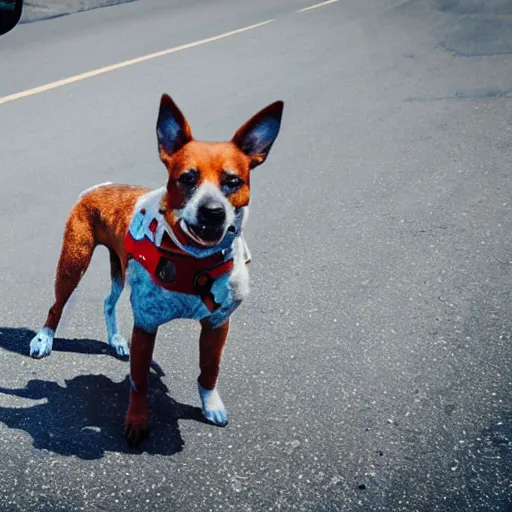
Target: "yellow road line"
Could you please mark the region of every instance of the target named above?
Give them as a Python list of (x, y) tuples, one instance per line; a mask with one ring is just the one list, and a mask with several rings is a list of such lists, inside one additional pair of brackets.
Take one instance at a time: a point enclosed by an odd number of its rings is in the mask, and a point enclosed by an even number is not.
[(299, 10), (296, 12), (300, 13), (308, 11), (325, 6), (329, 4), (331, 4), (338, 1), (339, 0), (328, 0)]
[(103, 74), (150, 60), (209, 43), (267, 25), (276, 20), (272, 19), (266, 21), (248, 26), (235, 30), (223, 33), (219, 35), (149, 54), (86, 72), (40, 86), (16, 93), (11, 94), (0, 98), (0, 104), (6, 103), (37, 94)]

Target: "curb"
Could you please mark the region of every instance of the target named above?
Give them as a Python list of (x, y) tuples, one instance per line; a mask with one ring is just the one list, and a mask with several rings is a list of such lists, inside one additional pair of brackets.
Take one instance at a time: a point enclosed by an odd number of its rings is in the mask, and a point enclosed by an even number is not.
[(137, 1), (135, 0), (24, 0), (23, 5), (23, 12), (19, 23), (22, 24), (45, 20), (82, 12), (94, 9), (112, 6)]

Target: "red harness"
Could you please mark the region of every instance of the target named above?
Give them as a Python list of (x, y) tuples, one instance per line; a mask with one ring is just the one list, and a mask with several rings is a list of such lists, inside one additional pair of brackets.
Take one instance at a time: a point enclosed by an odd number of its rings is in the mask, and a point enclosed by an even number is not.
[(134, 259), (148, 271), (155, 283), (167, 290), (186, 294), (199, 295), (211, 313), (216, 310), (219, 306), (214, 299), (211, 288), (216, 279), (230, 272), (234, 265), (232, 257), (226, 261), (224, 255), (220, 252), (204, 259), (197, 258), (185, 252), (176, 245), (165, 232), (159, 248), (145, 236), (140, 240), (134, 239), (128, 230), (125, 240), (125, 248), (128, 260)]

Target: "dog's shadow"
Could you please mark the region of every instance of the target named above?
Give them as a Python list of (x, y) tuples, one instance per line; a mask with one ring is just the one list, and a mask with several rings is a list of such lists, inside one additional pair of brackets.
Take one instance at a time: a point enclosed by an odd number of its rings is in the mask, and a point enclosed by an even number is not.
[[(128, 453), (133, 451), (126, 445), (123, 434), (124, 417), (128, 403), (129, 389), (128, 375), (122, 382), (115, 382), (103, 375), (79, 375), (70, 380), (66, 380), (64, 387), (53, 381), (35, 379), (28, 381), (24, 388), (14, 389), (0, 387), (0, 401), (2, 395), (46, 402), (18, 407), (0, 407), (0, 421), (10, 428), (24, 430), (32, 437), (34, 447), (67, 456), (72, 455), (85, 459), (97, 459), (103, 457), (105, 451)], [(149, 379), (148, 401), (151, 412), (150, 419), (151, 429), (149, 438), (143, 442), (141, 449), (150, 454), (172, 455), (182, 450), (184, 445), (178, 424), (178, 420), (193, 420), (205, 423), (200, 408), (176, 402), (168, 394), (168, 389), (162, 379), (164, 374), (158, 365), (153, 361)], [(0, 328), (0, 348), (28, 357), (29, 342), (36, 333), (27, 329)], [(95, 340), (56, 340), (53, 349), (79, 353), (96, 354), (110, 353), (106, 344)]]

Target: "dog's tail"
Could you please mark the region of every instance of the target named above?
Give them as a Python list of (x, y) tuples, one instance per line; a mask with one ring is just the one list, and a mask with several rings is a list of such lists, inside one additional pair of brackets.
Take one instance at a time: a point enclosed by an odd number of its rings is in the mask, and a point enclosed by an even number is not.
[(111, 182), (106, 182), (104, 183), (98, 184), (88, 188), (80, 193), (79, 195), (79, 199), (80, 199), (87, 194), (92, 191), (104, 186), (110, 185), (113, 183)]

